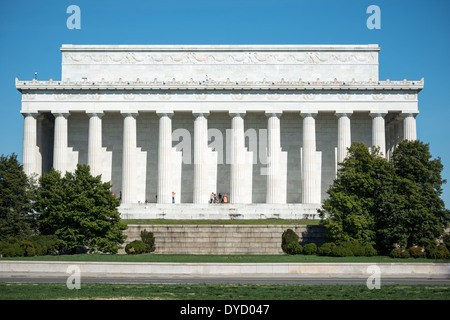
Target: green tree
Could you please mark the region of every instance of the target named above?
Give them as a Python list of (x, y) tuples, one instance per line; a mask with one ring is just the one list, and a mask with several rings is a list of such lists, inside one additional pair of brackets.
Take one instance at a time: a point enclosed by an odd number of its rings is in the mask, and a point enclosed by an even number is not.
[(32, 177), (27, 177), (23, 170), (22, 166), (17, 159), (17, 155), (13, 153), (10, 157), (2, 155), (0, 158), (0, 241), (11, 237), (19, 239), (24, 239), (32, 235), (35, 231), (35, 221), (33, 211), (33, 201), (35, 197), (35, 190)]
[(119, 202), (111, 192), (111, 184), (102, 182), (100, 176), (94, 177), (90, 174), (89, 165), (78, 165), (74, 173), (68, 172), (62, 178), (59, 172), (52, 169), (48, 174), (44, 174), (40, 179), (40, 184), (37, 195), (37, 208), (40, 212), (39, 221), (39, 226), (41, 233), (46, 235), (55, 234), (67, 252), (75, 253), (78, 248), (87, 248), (91, 251), (97, 251), (111, 253), (116, 253), (126, 237), (122, 232), (127, 227), (121, 220), (117, 209)]
[(424, 247), (432, 243), (439, 237), (443, 235), (445, 229), (450, 221), (450, 212), (446, 209), (443, 201), (440, 197), (442, 193), (442, 185), (447, 182), (440, 176), (443, 168), (440, 158), (432, 159), (428, 145), (420, 141), (408, 141), (404, 140), (397, 145), (391, 160), (395, 169), (395, 189), (393, 197), (387, 198), (384, 204), (386, 209), (377, 218), (377, 229), (380, 245), (386, 250), (391, 250), (394, 244), (399, 244), (403, 249), (416, 245)]
[(347, 157), (339, 166), (336, 179), (327, 192), (329, 196), (324, 202), (319, 212), (322, 219), (321, 223), (326, 227), (328, 238), (336, 243), (355, 240), (362, 244), (376, 245), (376, 217), (384, 208), (383, 204), (392, 192), (394, 171), (393, 165), (381, 157), (378, 148), (369, 149), (362, 143), (353, 143), (349, 149)]

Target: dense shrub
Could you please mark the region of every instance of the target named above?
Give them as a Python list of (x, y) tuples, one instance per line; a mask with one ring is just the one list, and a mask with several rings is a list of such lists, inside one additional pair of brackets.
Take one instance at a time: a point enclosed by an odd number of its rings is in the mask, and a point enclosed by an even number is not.
[(35, 245), (36, 251), (36, 255), (49, 255), (56, 254), (58, 250), (59, 244), (56, 236), (54, 235), (35, 235), (30, 238), (30, 241)]
[(437, 251), (437, 244), (438, 243), (434, 242), (425, 247), (425, 254), (427, 258), (432, 258), (432, 254), (436, 249)]
[(25, 257), (26, 256), (36, 256), (36, 248), (34, 244), (30, 241), (26, 240), (21, 240), (23, 241), (19, 241), (19, 245), (23, 248)]
[(145, 251), (146, 253), (153, 252), (155, 249), (155, 240), (154, 236), (152, 232), (148, 232), (145, 228), (140, 234), (142, 242), (145, 244)]
[(315, 243), (308, 243), (310, 244), (306, 244), (303, 248), (303, 253), (306, 255), (313, 255), (317, 253), (317, 247)]
[(350, 248), (340, 245), (336, 245), (336, 246), (332, 248), (331, 253), (330, 255), (333, 256), (338, 257), (342, 257), (353, 256), (353, 253)]
[(399, 248), (395, 248), (390, 252), (390, 256), (393, 258), (409, 258), (410, 256), (409, 251), (404, 249)]
[(342, 249), (338, 249), (336, 254), (339, 256), (376, 256), (378, 252), (374, 249), (372, 245), (368, 244), (360, 244), (359, 242), (355, 241), (343, 241), (336, 246), (344, 248)]
[(17, 242), (2, 241), (1, 243), (0, 241), (0, 253), (5, 257), (20, 257), (25, 255), (25, 251), (23, 247)]
[(36, 235), (26, 239), (8, 238), (7, 240), (0, 242), (0, 253), (5, 257), (12, 257), (44, 255), (52, 254), (56, 253), (58, 246), (58, 242), (55, 235), (48, 236)]
[(282, 242), (281, 246), (283, 251), (286, 253), (288, 253), (287, 251), (287, 247), (290, 243), (294, 242), (298, 243), (299, 237), (292, 229), (288, 229), (284, 231), (282, 235)]
[(336, 246), (335, 243), (331, 242), (327, 242), (329, 243), (324, 243), (318, 250), (318, 255), (323, 256), (327, 256), (331, 255), (332, 249)]
[(290, 242), (286, 247), (286, 253), (292, 255), (301, 254), (303, 251), (303, 249), (301, 245), (297, 242)]
[(134, 240), (126, 245), (125, 250), (127, 254), (140, 254), (145, 253), (146, 249), (146, 246), (142, 240)]
[(421, 258), (425, 257), (425, 252), (423, 248), (419, 246), (413, 246), (409, 248), (409, 253), (411, 257), (416, 258)]
[(450, 258), (450, 254), (448, 249), (447, 249), (445, 245), (441, 244), (441, 245), (436, 246), (434, 250), (432, 250), (429, 254), (429, 258), (434, 259), (448, 259)]
[(365, 250), (363, 246), (356, 241), (347, 241), (340, 243), (340, 246), (347, 248), (351, 251), (353, 256), (364, 256)]
[(371, 245), (367, 244), (368, 245), (364, 245), (364, 256), (376, 256), (378, 253), (376, 249)]

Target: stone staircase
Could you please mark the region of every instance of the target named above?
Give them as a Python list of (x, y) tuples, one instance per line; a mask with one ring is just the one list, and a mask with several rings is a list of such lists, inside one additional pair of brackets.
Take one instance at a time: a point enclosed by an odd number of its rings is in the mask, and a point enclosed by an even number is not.
[(154, 253), (169, 254), (282, 254), (281, 244), (282, 234), (285, 230), (290, 229), (294, 230), (299, 236), (302, 244), (313, 242), (319, 246), (324, 242), (325, 230), (322, 226), (292, 225), (129, 225), (127, 230), (124, 232), (128, 237), (124, 245), (136, 239), (140, 240), (140, 232), (144, 229), (154, 234), (156, 249)]

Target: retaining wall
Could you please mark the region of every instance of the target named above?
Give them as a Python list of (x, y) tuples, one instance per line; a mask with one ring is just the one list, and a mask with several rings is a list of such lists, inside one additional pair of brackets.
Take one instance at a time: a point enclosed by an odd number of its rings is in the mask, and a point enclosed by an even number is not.
[(129, 225), (125, 232), (128, 236), (125, 245), (133, 240), (140, 239), (140, 232), (144, 229), (154, 234), (156, 248), (155, 253), (172, 254), (283, 254), (281, 247), (282, 234), (285, 230), (290, 229), (294, 230), (299, 236), (301, 243), (307, 243), (314, 242), (319, 246), (324, 242), (325, 230), (322, 226), (292, 225), (182, 225)]

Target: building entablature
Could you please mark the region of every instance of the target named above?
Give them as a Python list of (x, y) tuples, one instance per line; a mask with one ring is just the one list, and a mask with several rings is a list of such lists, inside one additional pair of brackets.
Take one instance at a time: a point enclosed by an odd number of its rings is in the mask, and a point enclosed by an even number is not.
[(73, 90), (83, 90), (95, 91), (102, 90), (113, 91), (117, 90), (154, 91), (171, 90), (178, 91), (244, 91), (263, 91), (267, 90), (272, 91), (375, 91), (412, 91), (419, 92), (423, 89), (424, 83), (423, 77), (420, 81), (392, 81), (388, 79), (385, 81), (341, 81), (336, 80), (332, 81), (304, 81), (300, 79), (297, 81), (285, 81), (283, 78), (278, 81), (268, 81), (264, 79), (261, 81), (233, 81), (229, 79), (225, 81), (217, 81), (210, 79), (203, 81), (177, 81), (175, 78), (170, 81), (161, 81), (157, 79), (153, 81), (141, 81), (137, 79), (134, 81), (124, 81), (120, 80), (114, 81), (54, 81), (51, 79), (48, 81), (22, 81), (16, 78), (16, 88), (21, 92), (29, 90), (44, 90), (48, 91)]

